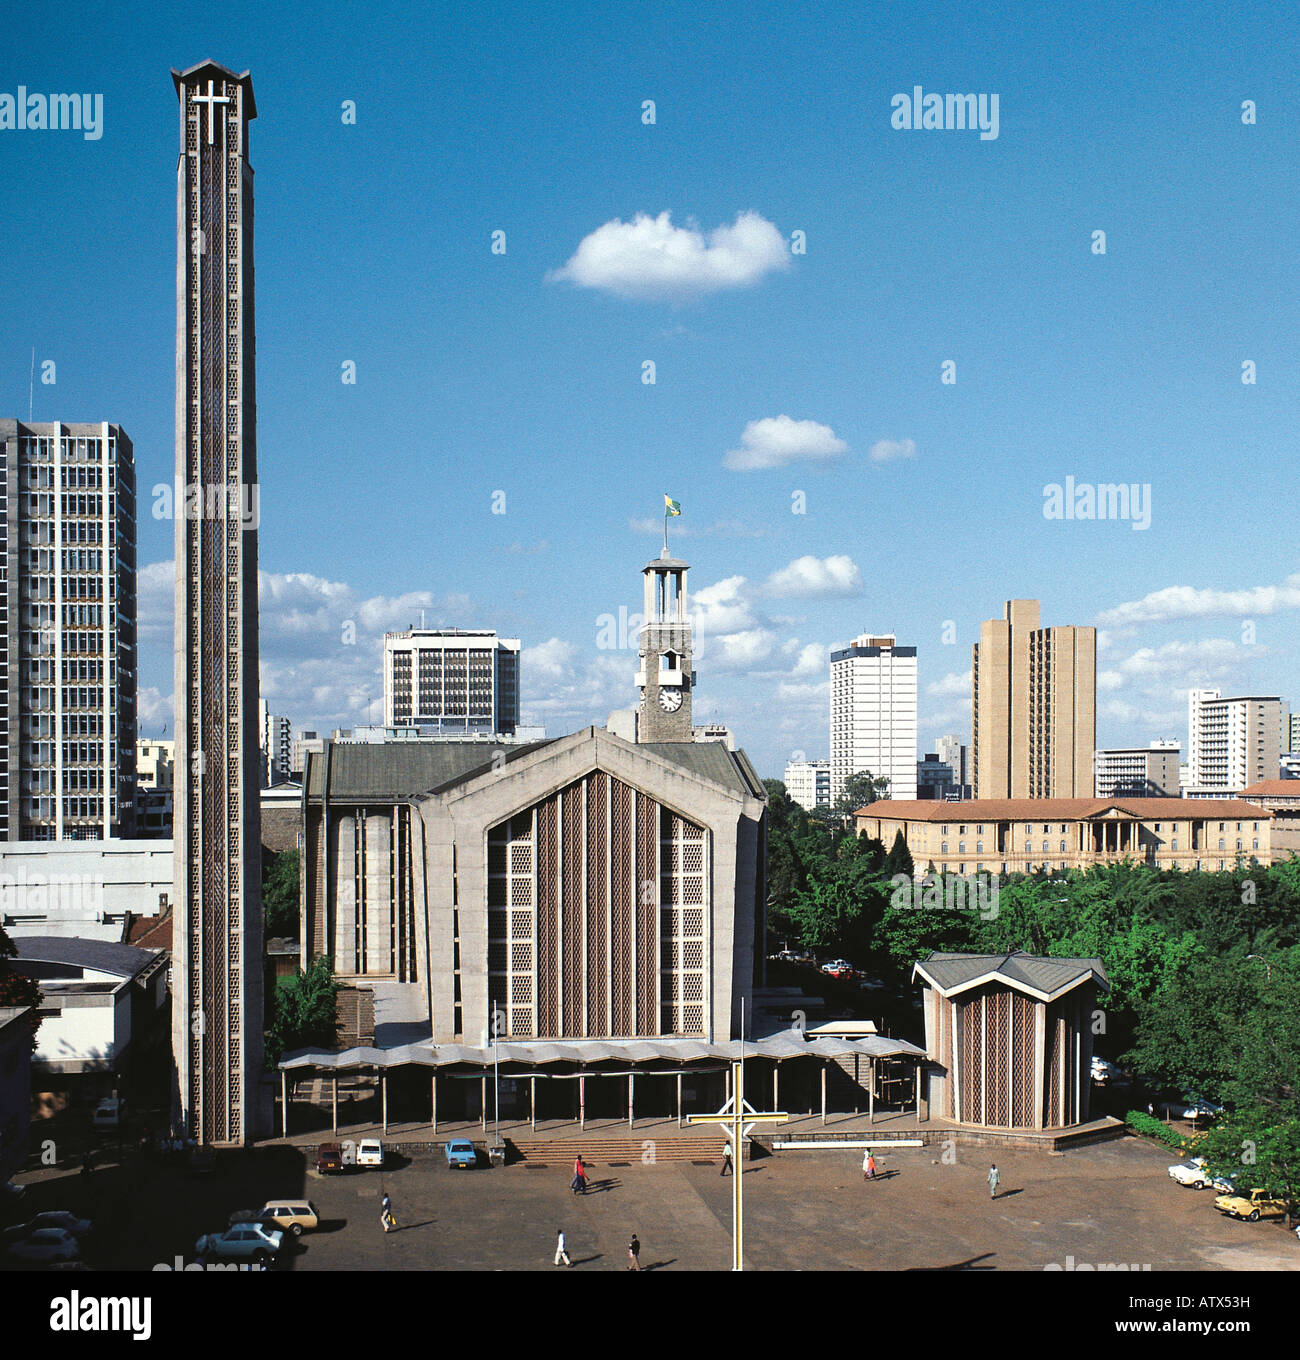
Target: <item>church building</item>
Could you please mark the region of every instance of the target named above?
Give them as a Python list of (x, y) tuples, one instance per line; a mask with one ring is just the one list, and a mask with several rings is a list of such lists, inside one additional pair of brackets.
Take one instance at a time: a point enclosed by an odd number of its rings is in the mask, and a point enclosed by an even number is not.
[(687, 609), (687, 564), (665, 553), (644, 568), (646, 613), (640, 636), (637, 710), (557, 739), (528, 743), (464, 741), (388, 744), (330, 744), (306, 760), (303, 809), (302, 965), (328, 954), (340, 981), (375, 990), (376, 1049), (391, 1041), (486, 1048), (492, 1038), (516, 1044), (695, 1040), (723, 1044), (738, 1036), (764, 942), (765, 789), (748, 758), (724, 741), (698, 739), (692, 724), (692, 631)]

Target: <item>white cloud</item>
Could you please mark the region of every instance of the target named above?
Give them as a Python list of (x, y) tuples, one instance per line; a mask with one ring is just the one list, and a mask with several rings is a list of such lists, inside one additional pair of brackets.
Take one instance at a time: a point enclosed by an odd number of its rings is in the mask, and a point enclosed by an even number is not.
[(973, 675), (969, 668), (963, 673), (948, 673), (936, 681), (926, 684), (926, 694), (936, 697), (960, 697), (971, 698)]
[(751, 286), (772, 270), (787, 269), (792, 261), (784, 238), (773, 224), (754, 212), (740, 212), (734, 222), (704, 233), (693, 227), (673, 227), (669, 211), (654, 217), (640, 212), (629, 222), (613, 218), (585, 237), (565, 265), (547, 274), (548, 281), (563, 280), (630, 299), (686, 299), (722, 289)]
[(796, 420), (784, 414), (748, 422), (741, 436), (741, 447), (727, 451), (722, 459), (725, 467), (736, 470), (748, 470), (778, 468), (800, 460), (823, 460), (845, 453), (848, 448), (847, 443), (835, 435), (830, 426), (808, 419)]
[(860, 570), (848, 555), (831, 556), (823, 559), (807, 555), (795, 560), (769, 577), (763, 588), (764, 594), (779, 598), (804, 597), (846, 597), (862, 594), (863, 585)]
[(707, 652), (709, 668), (713, 670), (752, 670), (757, 664), (771, 657), (778, 638), (772, 631), (764, 628), (756, 628), (733, 633), (718, 635), (710, 640)]
[(540, 675), (544, 680), (553, 681), (572, 674), (577, 648), (574, 644), (552, 636), (547, 642), (522, 649), (521, 671), (528, 676)]
[[(673, 522), (670, 532), (672, 539), (709, 537), (760, 538), (771, 536), (771, 529), (750, 527), (739, 520), (716, 520), (712, 524), (701, 526), (684, 525), (677, 521)], [(663, 519), (647, 516), (629, 518), (628, 525), (632, 532), (659, 536), (663, 534)]]
[(689, 594), (688, 604), (697, 637), (738, 632), (755, 626), (754, 614), (744, 594), (747, 582), (744, 576), (729, 577)]
[(916, 451), (915, 443), (911, 438), (900, 441), (882, 440), (875, 443), (869, 451), (869, 456), (872, 461), (879, 462), (914, 458)]
[(1115, 626), (1160, 623), (1178, 619), (1238, 616), (1270, 615), (1279, 611), (1300, 608), (1300, 572), (1287, 577), (1283, 585), (1265, 585), (1234, 591), (1195, 588), (1190, 586), (1172, 586), (1148, 594), (1139, 600), (1123, 603), (1097, 616), (1097, 624)]

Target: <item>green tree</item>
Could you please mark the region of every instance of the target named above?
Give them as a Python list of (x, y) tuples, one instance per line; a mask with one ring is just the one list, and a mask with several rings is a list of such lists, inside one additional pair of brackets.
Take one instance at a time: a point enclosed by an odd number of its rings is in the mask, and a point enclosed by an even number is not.
[(270, 996), (270, 1013), (266, 1036), (266, 1060), (269, 1066), (278, 1063), (284, 1052), (302, 1048), (331, 1048), (336, 1045), (338, 1028), (337, 1007), (338, 985), (332, 974), (332, 959), (326, 956), (314, 961), (305, 973), (300, 969), (295, 976), (280, 980)]
[(300, 862), (297, 849), (280, 853), (264, 852), (262, 864), (263, 876), (262, 893), (265, 916), (265, 937), (298, 938), (300, 926)]
[(833, 816), (850, 816), (859, 809), (887, 796), (889, 781), (887, 776), (873, 776), (869, 771), (863, 770), (846, 777), (839, 797), (831, 809)]
[(11, 963), (17, 956), (18, 950), (4, 929), (0, 925), (0, 1006), (29, 1007), (29, 1013), (25, 1020), (31, 1031), (31, 1047), (34, 1052), (37, 1045), (37, 1032), (41, 1023), (38, 1008), (43, 995), (36, 980), (16, 970)]
[(914, 863), (901, 828), (896, 833), (894, 841), (884, 861), (882, 872), (887, 879), (902, 874), (911, 877), (914, 873)]
[(1292, 1218), (1300, 1201), (1300, 1120), (1292, 1118), (1279, 1121), (1268, 1111), (1252, 1107), (1221, 1119), (1195, 1144), (1196, 1155), (1205, 1156), (1210, 1175), (1232, 1177), (1236, 1194), (1259, 1188), (1287, 1200)]

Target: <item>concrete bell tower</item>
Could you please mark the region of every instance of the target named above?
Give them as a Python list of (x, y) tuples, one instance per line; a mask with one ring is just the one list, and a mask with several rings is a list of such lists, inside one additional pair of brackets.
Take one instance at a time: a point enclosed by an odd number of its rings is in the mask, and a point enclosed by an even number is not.
[(668, 556), (667, 548), (644, 568), (644, 622), (640, 633), (639, 666), (635, 682), (641, 694), (637, 738), (640, 743), (692, 741), (692, 692), (695, 676), (692, 666), (692, 634), (687, 608), (687, 562)]

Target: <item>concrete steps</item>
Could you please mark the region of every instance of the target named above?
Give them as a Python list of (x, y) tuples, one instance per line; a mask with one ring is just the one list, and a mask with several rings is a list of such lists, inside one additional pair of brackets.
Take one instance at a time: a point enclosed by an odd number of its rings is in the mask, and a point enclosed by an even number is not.
[(511, 1138), (507, 1140), (519, 1159), (529, 1164), (548, 1165), (571, 1165), (580, 1154), (587, 1164), (608, 1166), (613, 1163), (641, 1164), (645, 1160), (661, 1162), (721, 1161), (726, 1140), (722, 1135), (685, 1135), (654, 1139), (627, 1137), (621, 1138), (593, 1135), (565, 1139)]

